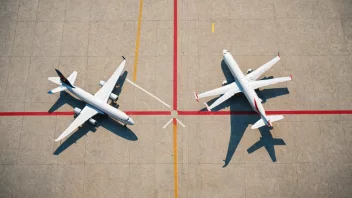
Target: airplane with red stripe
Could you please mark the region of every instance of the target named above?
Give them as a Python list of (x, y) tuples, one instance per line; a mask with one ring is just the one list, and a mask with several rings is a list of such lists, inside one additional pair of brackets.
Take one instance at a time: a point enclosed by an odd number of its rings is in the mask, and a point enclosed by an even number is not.
[(200, 98), (207, 97), (217, 95), (222, 95), (214, 103), (209, 106), (205, 103), (204, 103), (209, 111), (219, 105), (233, 96), (238, 93), (242, 93), (245, 95), (254, 111), (262, 118), (256, 122), (250, 129), (256, 129), (265, 125), (272, 129), (273, 127), (272, 123), (279, 120), (283, 119), (283, 115), (267, 115), (262, 104), (262, 100), (258, 96), (255, 90), (265, 86), (267, 86), (282, 82), (284, 82), (292, 80), (292, 75), (289, 77), (283, 77), (264, 80), (257, 80), (262, 74), (268, 70), (275, 64), (280, 60), (280, 54), (273, 59), (255, 70), (250, 69), (247, 71), (247, 75), (244, 75), (237, 63), (231, 54), (228, 50), (223, 50), (223, 57), (225, 62), (234, 78), (234, 82), (228, 83), (225, 80), (222, 84), (222, 87), (211, 90), (200, 94), (194, 93), (195, 98), (198, 102)]

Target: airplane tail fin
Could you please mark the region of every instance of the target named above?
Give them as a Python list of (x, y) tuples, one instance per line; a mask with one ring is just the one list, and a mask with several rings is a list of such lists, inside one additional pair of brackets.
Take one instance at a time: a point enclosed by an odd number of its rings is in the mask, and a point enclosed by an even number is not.
[(59, 70), (55, 69), (55, 70), (58, 75), (60, 79), (60, 82), (72, 88), (74, 88), (72, 84), (73, 84), (76, 78), (77, 74), (77, 72), (73, 72), (69, 77), (70, 78), (71, 76), (72, 85), (71, 83)]
[[(63, 75), (59, 70), (55, 69), (59, 77), (50, 77), (47, 79), (54, 83), (60, 86), (49, 91), (48, 93), (51, 94), (67, 90), (66, 85), (67, 86), (70, 86), (68, 87), (74, 88), (74, 83), (77, 77), (77, 72), (75, 71), (67, 78), (63, 76)], [(65, 84), (66, 86), (64, 86)]]
[(272, 123), (276, 121), (282, 120), (284, 117), (281, 115), (272, 115), (270, 116), (266, 116), (266, 123), (262, 118), (255, 123), (251, 128), (252, 129), (256, 129), (261, 127), (265, 125), (269, 125), (269, 127), (272, 127), (271, 124)]

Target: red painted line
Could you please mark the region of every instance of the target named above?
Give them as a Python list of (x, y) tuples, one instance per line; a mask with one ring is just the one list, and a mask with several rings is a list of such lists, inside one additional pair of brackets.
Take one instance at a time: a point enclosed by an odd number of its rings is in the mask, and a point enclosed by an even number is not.
[[(3, 116), (63, 116), (74, 115), (74, 114), (73, 110), (72, 112), (32, 112), (0, 112), (0, 117)], [(126, 111), (125, 113), (128, 115), (171, 115), (171, 112), (169, 111)]]
[(128, 115), (171, 115), (171, 112), (169, 111), (126, 111), (124, 112)]
[(267, 114), (272, 115), (277, 114), (294, 115), (300, 114), (313, 115), (326, 114), (324, 115), (333, 114), (352, 114), (352, 110), (281, 110), (279, 111), (266, 111)]
[[(268, 115), (275, 115), (279, 114), (288, 115), (322, 115), (341, 114), (352, 114), (352, 110), (280, 110), (278, 111), (266, 111), (267, 116)], [(257, 113), (253, 111), (219, 111), (215, 112), (201, 111), (178, 111), (178, 115), (256, 115)]]
[(221, 111), (189, 111), (178, 111), (178, 115), (254, 115), (257, 113), (253, 111)]
[[(266, 111), (266, 115), (275, 115), (279, 114), (286, 115), (322, 115), (345, 114), (352, 114), (352, 110), (279, 110), (275, 111)], [(178, 115), (254, 115), (258, 114), (254, 111), (218, 111), (214, 112), (202, 111), (178, 111)], [(0, 112), (0, 117), (3, 116), (63, 116), (74, 115), (74, 111), (70, 112), (51, 112), (53, 113), (47, 112)], [(128, 115), (156, 115), (160, 116), (165, 115), (171, 115), (171, 111), (124, 111)]]
[(41, 112), (0, 112), (0, 116), (61, 116), (74, 115), (74, 114), (73, 110), (72, 112)]
[(178, 53), (178, 41), (177, 43), (178, 37), (178, 19), (177, 15), (178, 9), (177, 4), (177, 0), (174, 0), (174, 35), (173, 39), (174, 43), (173, 54), (173, 110), (177, 110), (177, 100), (178, 100), (177, 96), (178, 92), (177, 83), (178, 80), (177, 75)]

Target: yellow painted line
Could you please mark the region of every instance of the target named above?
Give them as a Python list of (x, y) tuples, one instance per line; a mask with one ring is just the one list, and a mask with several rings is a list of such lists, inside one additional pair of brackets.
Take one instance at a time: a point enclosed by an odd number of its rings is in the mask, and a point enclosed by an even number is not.
[(214, 33), (215, 28), (214, 27), (214, 23), (212, 23), (212, 33)]
[(136, 46), (134, 60), (134, 64), (133, 77), (133, 81), (136, 82), (137, 72), (138, 56), (139, 52), (140, 38), (141, 24), (142, 16), (143, 0), (140, 0), (140, 4), (138, 21), (137, 36), (136, 41)]
[(178, 156), (177, 139), (177, 122), (175, 118), (173, 118), (173, 147), (174, 165), (174, 197), (177, 198), (178, 198)]

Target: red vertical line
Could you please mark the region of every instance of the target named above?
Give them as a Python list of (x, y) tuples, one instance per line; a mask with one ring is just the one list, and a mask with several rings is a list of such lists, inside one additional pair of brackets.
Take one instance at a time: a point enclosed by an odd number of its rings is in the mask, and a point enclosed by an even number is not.
[(178, 22), (177, 13), (178, 9), (177, 4), (177, 0), (174, 0), (174, 39), (173, 65), (173, 109), (176, 110), (177, 110), (177, 101), (178, 97), (177, 96), (178, 92), (177, 87), (177, 82), (178, 80), (177, 75), (178, 53), (178, 31)]

